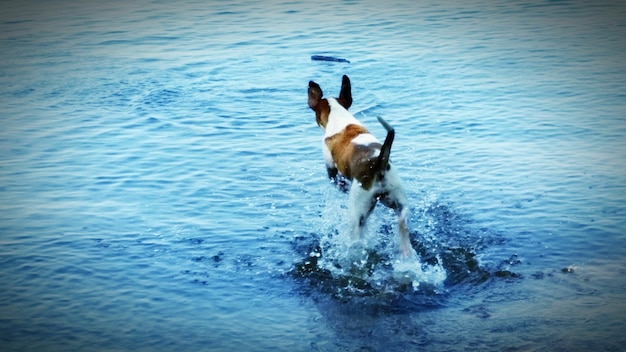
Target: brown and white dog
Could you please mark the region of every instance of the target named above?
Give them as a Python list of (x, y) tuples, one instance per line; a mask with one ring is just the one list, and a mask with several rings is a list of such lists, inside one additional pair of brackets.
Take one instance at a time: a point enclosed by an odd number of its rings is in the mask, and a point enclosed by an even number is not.
[[(347, 110), (352, 104), (351, 86), (349, 78), (344, 74), (339, 98), (323, 98), (323, 91), (317, 83), (310, 81), (308, 91), (308, 106), (315, 111), (317, 124), (324, 130), (323, 145), (323, 153), (327, 168), (329, 178), (344, 192), (349, 190), (349, 212), (351, 219), (351, 236), (355, 241), (361, 237), (368, 218), (378, 201), (395, 211), (398, 218), (400, 241), (400, 250), (403, 256), (409, 256), (412, 252), (407, 224), (407, 218), (409, 210), (408, 201), (396, 170), (389, 161), (390, 152), (395, 133), (392, 127), (379, 117), (379, 121), (388, 132), (383, 144), (374, 136)], [(346, 180), (352, 181), (350, 187)]]

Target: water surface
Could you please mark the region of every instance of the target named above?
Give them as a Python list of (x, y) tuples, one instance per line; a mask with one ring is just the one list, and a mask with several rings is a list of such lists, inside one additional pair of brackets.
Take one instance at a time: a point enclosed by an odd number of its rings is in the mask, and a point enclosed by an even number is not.
[[(270, 351), (547, 350), (624, 350), (626, 321), (626, 114), (626, 6), (618, 2), (546, 1), (484, 1), (473, 3), (343, 1), (314, 3), (119, 1), (106, 2), (34, 1), (3, 1), (0, 17), (0, 339), (4, 350)], [(408, 282), (394, 266), (394, 216), (380, 207), (371, 218), (367, 239), (370, 256), (351, 273), (333, 265), (345, 260), (340, 248), (347, 197), (327, 183), (320, 145), (321, 133), (306, 103), (307, 82), (315, 79), (330, 97), (338, 93), (343, 73), (352, 78), (354, 103), (350, 110), (381, 138), (385, 134), (375, 117), (384, 116), (397, 130), (392, 156), (412, 202), (411, 231), (421, 264), (410, 268)], [(351, 63), (310, 61), (311, 54), (347, 58)], [(313, 255), (320, 254), (320, 263), (302, 267)]]

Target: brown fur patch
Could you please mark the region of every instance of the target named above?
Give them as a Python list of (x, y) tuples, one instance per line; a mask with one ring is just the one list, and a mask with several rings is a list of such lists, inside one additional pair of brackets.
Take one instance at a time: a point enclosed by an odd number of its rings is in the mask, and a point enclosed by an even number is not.
[(330, 107), (327, 99), (323, 99), (318, 102), (316, 107), (315, 110), (316, 117), (316, 121), (318, 125), (325, 129), (328, 122), (328, 118), (330, 113)]
[(375, 180), (375, 169), (377, 158), (375, 155), (376, 150), (380, 150), (382, 144), (378, 143), (373, 143), (369, 145), (352, 144), (353, 139), (362, 134), (369, 133), (362, 125), (350, 124), (342, 132), (326, 138), (325, 142), (329, 149), (337, 167), (343, 176), (351, 180), (356, 180), (361, 183), (364, 189), (369, 189)]

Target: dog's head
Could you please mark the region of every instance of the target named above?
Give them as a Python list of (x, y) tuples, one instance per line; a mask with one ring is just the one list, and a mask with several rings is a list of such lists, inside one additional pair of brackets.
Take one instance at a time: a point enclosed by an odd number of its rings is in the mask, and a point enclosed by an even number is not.
[[(308, 91), (308, 104), (311, 109), (315, 111), (317, 124), (323, 129), (325, 129), (328, 122), (328, 118), (330, 113), (330, 108), (327, 99), (323, 98), (323, 92), (321, 88), (317, 83), (310, 81)], [(346, 74), (342, 78), (342, 83), (340, 93), (338, 98), (335, 99), (347, 110), (352, 104), (351, 85), (350, 80)]]

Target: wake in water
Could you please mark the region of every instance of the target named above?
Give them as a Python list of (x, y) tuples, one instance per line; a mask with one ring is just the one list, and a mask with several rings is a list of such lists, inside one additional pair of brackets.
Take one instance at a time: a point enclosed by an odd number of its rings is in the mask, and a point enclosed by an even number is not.
[(384, 228), (379, 241), (362, 241), (350, 243), (337, 233), (325, 234), (320, 237), (312, 234), (296, 238), (294, 244), (299, 252), (305, 253), (305, 257), (300, 262), (296, 263), (292, 271), (293, 276), (307, 280), (310, 285), (337, 298), (364, 297), (387, 297), (409, 292), (441, 293), (446, 279), (446, 272), (439, 260), (425, 262), (416, 254), (409, 258), (402, 258), (397, 252), (397, 245), (390, 245), (390, 238), (394, 235), (390, 228)]
[(343, 215), (347, 209), (336, 201), (330, 201), (324, 209), (319, 224), (319, 233), (311, 233), (296, 237), (293, 242), (294, 249), (304, 257), (292, 267), (291, 275), (306, 282), (306, 287), (339, 299), (370, 298), (386, 301), (408, 296), (433, 297), (447, 292), (450, 287), (463, 283), (479, 284), (493, 277), (516, 277), (515, 273), (504, 270), (490, 270), (481, 265), (477, 253), (489, 245), (501, 243), (502, 238), (495, 234), (485, 233), (484, 229), (474, 229), (470, 221), (453, 212), (449, 207), (433, 199), (414, 211), (410, 220), (412, 246), (415, 252), (410, 258), (403, 258), (399, 253), (398, 235), (394, 230), (395, 223), (391, 212), (384, 213), (383, 206), (372, 214), (370, 228), (361, 241), (353, 241), (349, 238)]

